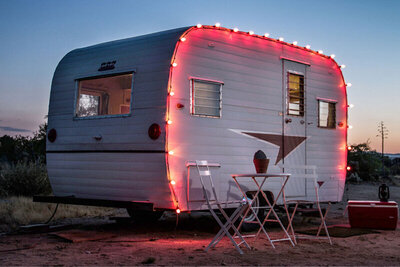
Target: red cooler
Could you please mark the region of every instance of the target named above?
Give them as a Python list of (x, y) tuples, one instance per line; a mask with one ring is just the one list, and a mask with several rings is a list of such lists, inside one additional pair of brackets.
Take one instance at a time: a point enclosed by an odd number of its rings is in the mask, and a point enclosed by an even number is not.
[(353, 228), (361, 228), (380, 229), (395, 230), (397, 225), (398, 215), (398, 204), (394, 201), (385, 202), (375, 201), (358, 201), (350, 200), (347, 207), (350, 226)]

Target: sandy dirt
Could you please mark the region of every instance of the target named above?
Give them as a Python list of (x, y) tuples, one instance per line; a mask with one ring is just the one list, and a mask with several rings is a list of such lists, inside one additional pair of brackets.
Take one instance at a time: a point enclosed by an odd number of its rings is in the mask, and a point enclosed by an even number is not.
[[(297, 246), (292, 247), (288, 241), (277, 243), (274, 250), (263, 236), (255, 241), (251, 238), (247, 239), (253, 250), (244, 249), (244, 255), (240, 255), (234, 248), (229, 240), (225, 238), (212, 250), (205, 252), (205, 248), (219, 229), (211, 217), (206, 213), (194, 213), (180, 215), (178, 227), (176, 227), (175, 215), (169, 214), (157, 222), (144, 224), (118, 223), (102, 218), (81, 219), (58, 221), (53, 224), (78, 222), (83, 225), (72, 230), (65, 230), (60, 232), (76, 231), (90, 238), (97, 237), (102, 239), (94, 241), (69, 242), (51, 233), (6, 235), (0, 236), (0, 265), (4, 266), (17, 265), (56, 265), (60, 266), (89, 265), (229, 265), (387, 265), (400, 265), (400, 231), (378, 231), (374, 233), (343, 238), (332, 238), (333, 242), (332, 246), (325, 240), (300, 240)], [(359, 200), (364, 199), (377, 200), (377, 185), (361, 184), (359, 185), (350, 185), (344, 196), (343, 202), (335, 205), (329, 215), (328, 224), (347, 223), (347, 217), (343, 216), (346, 199)], [(297, 218), (295, 228), (315, 228), (318, 224), (317, 220), (304, 220)], [(391, 200), (400, 201), (400, 187), (391, 186)], [(268, 229), (272, 237), (280, 237), (281, 233), (277, 227), (272, 225)]]

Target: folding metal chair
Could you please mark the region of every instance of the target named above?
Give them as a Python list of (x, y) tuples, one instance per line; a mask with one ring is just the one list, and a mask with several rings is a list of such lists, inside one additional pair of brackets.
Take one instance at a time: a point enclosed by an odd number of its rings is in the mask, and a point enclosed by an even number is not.
[[(300, 199), (298, 198), (291, 200), (287, 198), (287, 203), (295, 203), (294, 209), (291, 215), (288, 213), (289, 224), (288, 225), (287, 231), (291, 230), (292, 235), (295, 243), (298, 244), (296, 239), (327, 239), (332, 246), (332, 243), (326, 223), (326, 217), (329, 211), (331, 204), (330, 202), (327, 202), (328, 205), (324, 213), (321, 208), (321, 204), (319, 196), (319, 189), (323, 184), (324, 182), (318, 180), (318, 176), (316, 172), (316, 166), (284, 166), (285, 171), (292, 169), (295, 170), (304, 170), (304, 173), (298, 174), (293, 174), (291, 179), (295, 179), (296, 176), (300, 177), (305, 178), (306, 182), (306, 190), (307, 188), (307, 180), (311, 180), (315, 192), (314, 196), (309, 195), (304, 199)], [(298, 207), (302, 204), (315, 204), (321, 220), (318, 230), (315, 236), (295, 235), (292, 223), (296, 212), (299, 211)], [(322, 229), (324, 229), (326, 236), (321, 236)]]
[[(223, 202), (219, 201), (209, 167), (207, 160), (196, 160), (196, 166), (199, 173), (201, 183), (205, 199), (209, 210), (216, 221), (221, 228), (214, 238), (206, 248), (205, 251), (208, 251), (208, 249), (214, 247), (221, 241), (224, 236), (227, 236), (231, 241), (239, 253), (243, 255), (243, 250), (239, 247), (242, 243), (249, 249), (251, 249), (248, 243), (244, 239), (234, 224), (238, 219), (245, 209), (246, 210), (248, 208), (247, 201), (243, 199), (234, 201), (227, 201)], [(228, 204), (238, 204), (238, 206), (232, 214), (229, 217), (223, 208), (223, 206)], [(217, 208), (224, 218), (225, 222), (224, 224), (215, 211)], [(232, 229), (238, 238), (240, 242), (236, 242), (229, 230)], [(211, 191), (211, 194), (208, 192)]]

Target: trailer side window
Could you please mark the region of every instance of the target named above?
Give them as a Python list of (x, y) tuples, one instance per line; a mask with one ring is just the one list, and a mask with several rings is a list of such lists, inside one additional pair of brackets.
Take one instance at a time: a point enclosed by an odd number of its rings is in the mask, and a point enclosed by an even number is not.
[(132, 80), (133, 74), (124, 74), (122, 75), (117, 75), (98, 78), (83, 79), (78, 81), (78, 95), (75, 113), (77, 117), (88, 117), (108, 115), (129, 114), (131, 105)]
[(287, 112), (288, 115), (304, 116), (304, 76), (302, 75), (295, 74), (291, 73), (288, 73), (287, 88), (288, 95)]
[(322, 128), (332, 128), (332, 129), (336, 128), (336, 103), (319, 100), (318, 99), (319, 113), (319, 119), (318, 126)]
[(200, 116), (215, 117), (217, 118), (221, 117), (221, 107), (222, 109), (221, 99), (222, 83), (210, 81), (191, 79), (191, 114)]

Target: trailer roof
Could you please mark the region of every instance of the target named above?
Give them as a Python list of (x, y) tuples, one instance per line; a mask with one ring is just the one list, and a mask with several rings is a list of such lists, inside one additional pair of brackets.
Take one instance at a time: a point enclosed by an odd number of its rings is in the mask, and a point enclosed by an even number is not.
[(170, 38), (175, 38), (179, 39), (180, 36), (187, 30), (191, 28), (191, 26), (187, 26), (189, 27), (183, 27), (164, 31), (148, 34), (133, 37), (122, 39), (106, 42), (86, 47), (76, 49), (73, 51), (83, 51), (93, 49), (99, 49), (112, 46), (127, 45), (135, 43), (140, 41), (147, 40), (155, 40), (159, 39), (160, 41), (164, 40), (170, 40)]

